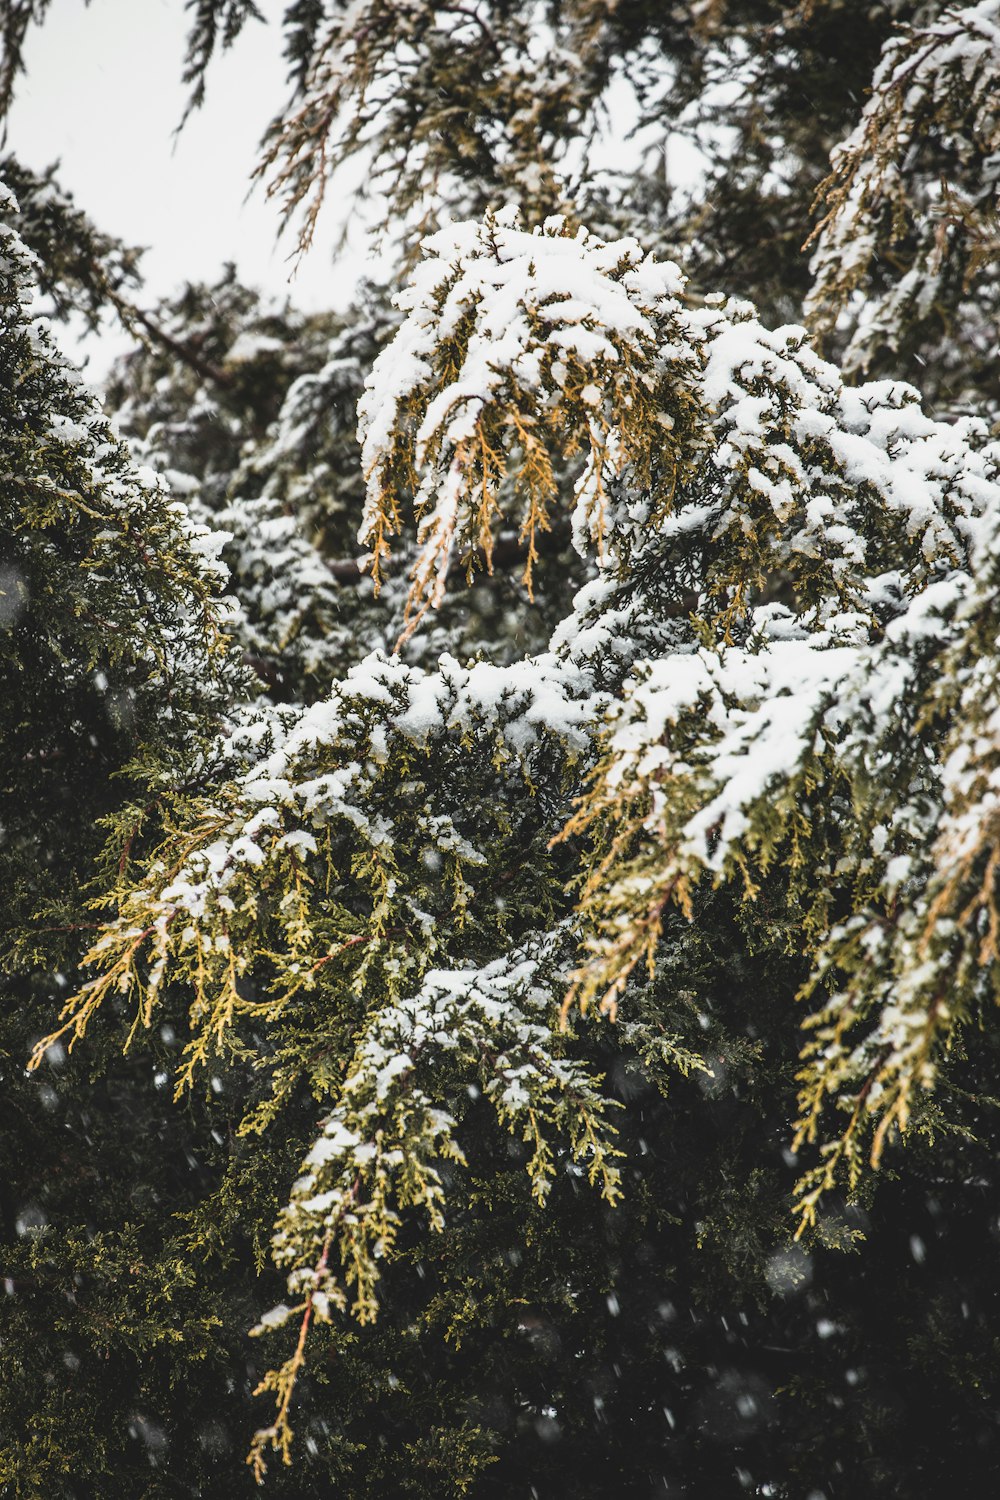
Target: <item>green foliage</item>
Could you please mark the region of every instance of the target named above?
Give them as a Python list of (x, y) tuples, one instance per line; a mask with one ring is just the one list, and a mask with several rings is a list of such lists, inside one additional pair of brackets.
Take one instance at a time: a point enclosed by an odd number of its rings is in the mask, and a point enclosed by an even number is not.
[[(371, 288), (342, 316), (267, 305), (230, 272), (142, 312), (134, 253), (99, 234), (54, 182), (6, 161), (22, 204), (2, 233), (0, 416), (3, 958), (0, 1152), (0, 1493), (26, 1497), (249, 1496), (259, 1480), (291, 1498), (717, 1495), (927, 1497), (963, 1475), (984, 1490), (998, 1471), (994, 1298), (997, 906), (997, 455), (989, 339), (994, 123), (988, 6), (918, 15), (904, 3), (668, 7), (645, 0), (382, 5), (291, 0), (281, 19), (293, 96), (265, 140), (262, 170), (309, 238), (330, 172), (364, 154), (412, 273), (397, 302)], [(58, 313), (112, 310), (143, 339), (108, 391), (133, 459), (27, 311), (33, 277)], [(186, 76), (192, 107), (257, 6), (202, 0), (191, 8)], [(916, 372), (933, 406), (987, 418), (933, 422), (913, 389), (883, 379), (852, 387), (796, 327), (811, 287), (808, 312), (849, 368)], [(1, 4), (0, 114), (41, 5)], [(839, 141), (813, 265), (801, 253), (812, 199)], [(679, 141), (702, 152), (697, 185), (670, 179)], [(625, 161), (620, 112), (635, 115), (635, 152)], [(220, 602), (220, 548), (238, 606)]]
[[(225, 628), (214, 542), (191, 523), (154, 476), (140, 474), (76, 374), (57, 354), (46, 329), (30, 321), (29, 256), (12, 230), (0, 229), (0, 318), (2, 325), (0, 424), (4, 476), (0, 484), (3, 525), (1, 667), (6, 712), (6, 751), (0, 811), (5, 902), (4, 947), (19, 938), (36, 947), (23, 922), (44, 899), (72, 900), (72, 875), (84, 880), (100, 845), (93, 821), (112, 807), (110, 778), (132, 761), (146, 761), (142, 776), (150, 788), (171, 763), (189, 778), (214, 717), (230, 701), (238, 681)], [(58, 828), (59, 850), (46, 852)]]
[(32, 22), (42, 21), (48, 6), (48, 0), (4, 0), (0, 15), (0, 34), (3, 44), (0, 54), (0, 119), (5, 118), (12, 102), (16, 77), (24, 69), (23, 54), (25, 40)]
[(264, 17), (254, 0), (194, 0), (187, 7), (192, 13), (188, 35), (183, 75), (183, 81), (191, 90), (185, 116), (204, 102), (206, 74), (217, 49), (229, 50), (249, 20), (263, 21)]
[(834, 170), (819, 188), (825, 215), (811, 237), (817, 242), (809, 304), (815, 325), (827, 331), (853, 302), (847, 365), (861, 369), (922, 354), (921, 386), (947, 410), (997, 411), (998, 392), (993, 351), (982, 331), (996, 322), (998, 234), (997, 176), (993, 160), (1000, 138), (998, 107), (997, 6), (980, 4), (972, 7), (945, 6), (935, 15), (921, 14), (885, 47), (861, 121), (833, 155)]
[(130, 323), (127, 296), (139, 285), (141, 252), (101, 232), (58, 183), (55, 166), (38, 175), (9, 154), (0, 159), (0, 179), (17, 201), (17, 209), (8, 209), (9, 220), (32, 255), (39, 290), (50, 301), (51, 315), (61, 319), (72, 313), (81, 313), (91, 328), (96, 330), (102, 315), (112, 309)]

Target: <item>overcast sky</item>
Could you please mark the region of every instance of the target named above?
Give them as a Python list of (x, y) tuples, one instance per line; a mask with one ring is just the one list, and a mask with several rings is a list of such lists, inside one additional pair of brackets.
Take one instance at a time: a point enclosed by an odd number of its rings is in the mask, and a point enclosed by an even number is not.
[[(61, 180), (99, 226), (127, 242), (149, 247), (144, 260), (148, 303), (186, 280), (213, 278), (228, 259), (236, 262), (242, 279), (313, 308), (343, 305), (362, 268), (368, 244), (360, 226), (349, 225), (349, 250), (335, 261), (332, 248), (340, 226), (337, 206), (349, 200), (347, 192), (331, 193), (316, 244), (289, 285), (291, 241), (277, 243), (278, 215), (259, 187), (247, 194), (261, 133), (286, 96), (279, 27), (250, 23), (230, 53), (212, 61), (205, 107), (189, 119), (179, 139), (174, 135), (186, 99), (180, 81), (188, 16), (180, 0), (53, 0), (45, 19), (32, 35), (10, 122), (8, 145), (28, 165), (38, 169), (61, 159)], [(110, 350), (96, 352), (88, 374), (99, 379)], [(284, 5), (262, 0), (264, 14), (280, 16)]]

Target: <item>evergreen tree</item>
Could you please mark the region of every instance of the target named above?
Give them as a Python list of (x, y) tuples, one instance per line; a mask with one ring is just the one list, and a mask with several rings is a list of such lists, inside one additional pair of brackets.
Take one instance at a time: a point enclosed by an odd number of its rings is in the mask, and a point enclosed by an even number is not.
[[(905, 7), (811, 7), (711, 7), (694, 16), (649, 5), (291, 5), (284, 16), (296, 101), (271, 130), (266, 161), (308, 232), (329, 164), (363, 146), (386, 173), (411, 266), (395, 310), (373, 289), (343, 317), (266, 306), (231, 275), (141, 311), (132, 254), (97, 233), (53, 182), (9, 164), (25, 203), (3, 209), (33, 247), (55, 311), (113, 309), (145, 339), (109, 392), (135, 453), (171, 485), (140, 471), (27, 314), (30, 255), (4, 230), (7, 687), (5, 1148), (0, 1486), (11, 1495), (249, 1495), (255, 1480), (294, 1496), (928, 1495), (963, 1473), (982, 1484), (997, 1473), (995, 1291), (986, 1256), (995, 1236), (995, 559), (1000, 460), (974, 298), (991, 296), (989, 254), (989, 6), (918, 19)], [(707, 199), (664, 194), (645, 170), (601, 179), (586, 166), (589, 129), (624, 72), (652, 131), (686, 130), (706, 148)], [(810, 281), (801, 245), (827, 154), (840, 138), (809, 308), (850, 369), (926, 359), (930, 417), (913, 388), (884, 378), (851, 386), (794, 325)], [(232, 44), (255, 6), (208, 0), (193, 8), (188, 77), (197, 104), (214, 47)], [(936, 151), (963, 206), (932, 253)], [(35, 7), (5, 6), (7, 91)], [(903, 249), (898, 287), (876, 257), (887, 234)], [(414, 243), (449, 208), (472, 217)], [(218, 601), (220, 546), (238, 608)], [(876, 86), (853, 138), (861, 87)]]
[(995, 415), (1000, 408), (995, 335), (998, 314), (997, 257), (998, 246), (996, 149), (1000, 139), (1000, 55), (997, 44), (1000, 7), (992, 3), (946, 8), (913, 19), (884, 49), (861, 120), (833, 156), (834, 170), (823, 186), (828, 212), (817, 230), (810, 305), (817, 325), (826, 327), (847, 307), (851, 337), (845, 352), (850, 369), (903, 360), (928, 397), (947, 410)]

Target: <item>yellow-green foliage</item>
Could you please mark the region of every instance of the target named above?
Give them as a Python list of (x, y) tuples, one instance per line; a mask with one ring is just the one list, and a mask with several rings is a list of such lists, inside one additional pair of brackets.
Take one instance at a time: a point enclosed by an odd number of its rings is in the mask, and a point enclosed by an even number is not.
[[(291, 1402), (311, 1327), (345, 1311), (367, 1326), (378, 1314), (383, 1265), (398, 1256), (414, 1209), (433, 1233), (445, 1229), (450, 1179), (467, 1164), (461, 1136), (471, 1085), (524, 1146), (533, 1195), (544, 1203), (568, 1163), (615, 1203), (621, 1190), (609, 1101), (566, 1026), (576, 1003), (600, 999), (653, 1071), (715, 1076), (681, 1019), (627, 1012), (636, 964), (655, 969), (672, 906), (694, 922), (711, 886), (734, 885), (742, 929), (762, 960), (803, 963), (813, 1007), (800, 1077), (799, 1144), (823, 1139), (819, 1164), (800, 1183), (799, 1210), (811, 1224), (821, 1192), (843, 1178), (856, 1189), (863, 1155), (908, 1121), (914, 1090), (933, 1083), (936, 1059), (985, 986), (992, 949), (946, 921), (973, 872), (992, 889), (995, 863), (948, 861), (942, 815), (964, 829), (970, 796), (989, 784), (989, 738), (971, 782), (949, 751), (938, 681), (943, 652), (953, 681), (989, 638), (998, 458), (980, 423), (934, 424), (906, 386), (847, 387), (797, 329), (765, 330), (746, 303), (685, 304), (681, 274), (629, 241), (607, 243), (555, 220), (528, 234), (507, 213), (439, 233), (403, 298), (403, 327), (373, 369), (360, 410), (369, 501), (364, 526), (377, 568), (410, 500), (418, 531), (409, 630), (442, 593), (452, 564), (488, 555), (500, 520), (518, 525), (529, 559), (559, 497), (556, 463), (570, 478), (574, 543), (593, 573), (546, 652), (502, 667), (444, 657), (430, 670), (374, 652), (311, 708), (251, 705), (210, 749), (201, 781), (162, 793), (143, 847), (127, 849), (88, 963), (93, 976), (67, 1001), (56, 1038), (78, 1040), (111, 998), (131, 1004), (133, 1044), (179, 992), (188, 1002), (188, 1037), (175, 1083), (181, 1096), (214, 1058), (251, 1066), (270, 1086), (237, 1126), (244, 1139), (267, 1135), (305, 1088), (324, 1112), (277, 1222), (272, 1247), (293, 1301), (264, 1316), (259, 1332), (299, 1320), (293, 1353), (263, 1384), (278, 1406), (250, 1453), (259, 1474), (269, 1445), (289, 1458)], [(993, 701), (980, 691), (961, 712), (982, 721)], [(848, 1112), (843, 1130), (826, 1127), (829, 1105)], [(942, 1002), (944, 981), (960, 984), (958, 1001)]]

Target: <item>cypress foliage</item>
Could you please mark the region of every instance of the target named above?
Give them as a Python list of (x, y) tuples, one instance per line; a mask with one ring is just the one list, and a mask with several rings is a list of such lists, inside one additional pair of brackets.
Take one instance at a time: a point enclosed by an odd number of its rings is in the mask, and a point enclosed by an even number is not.
[[(267, 305), (231, 273), (143, 311), (135, 255), (93, 228), (55, 183), (10, 162), (0, 235), (3, 734), (3, 1168), (0, 1174), (0, 1494), (81, 1497), (283, 1494), (300, 1497), (914, 1496), (997, 1474), (995, 1297), (996, 655), (1000, 456), (977, 308), (991, 306), (991, 6), (916, 15), (907, 6), (703, 7), (696, 15), (645, 4), (378, 5), (290, 4), (283, 21), (295, 98), (265, 141), (263, 166), (310, 237), (329, 167), (365, 146), (388, 185), (405, 264), (395, 299), (371, 287), (344, 316)], [(705, 201), (591, 168), (591, 129), (622, 72), (653, 135), (679, 130), (706, 148)], [(123, 444), (28, 309), (36, 280), (57, 312), (115, 310), (145, 341), (110, 381)], [(193, 9), (186, 78), (199, 104), (213, 51), (234, 45), (256, 5), (208, 0)], [(33, 10), (6, 5), (8, 96)], [(837, 140), (809, 269), (809, 207)], [(926, 394), (888, 377), (897, 360), (926, 371)], [(806, 312), (844, 368), (817, 353), (798, 314)]]

